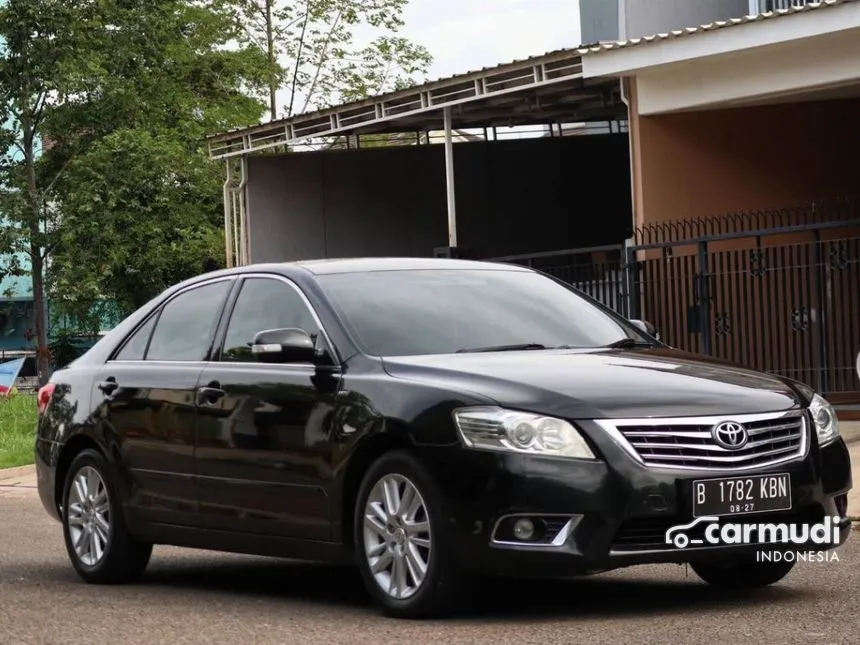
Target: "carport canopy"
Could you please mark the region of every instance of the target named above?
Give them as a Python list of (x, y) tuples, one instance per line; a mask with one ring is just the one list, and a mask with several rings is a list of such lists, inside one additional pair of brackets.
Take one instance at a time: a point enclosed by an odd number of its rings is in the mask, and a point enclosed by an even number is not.
[[(243, 190), (246, 178), (245, 161), (248, 155), (278, 148), (290, 148), (339, 136), (353, 137), (368, 134), (444, 131), (449, 242), (450, 247), (457, 247), (456, 214), (454, 186), (453, 130), (463, 130), (623, 120), (627, 120), (627, 109), (620, 96), (620, 83), (614, 78), (583, 79), (582, 56), (577, 47), (552, 52), (513, 62), (441, 79), (411, 88), (300, 115), (212, 135), (206, 139), (211, 158), (225, 160), (227, 165), (227, 180), (224, 186), (225, 219), (228, 265), (244, 263), (248, 256)], [(237, 158), (241, 160), (239, 185), (233, 185), (234, 172), (230, 163)]]

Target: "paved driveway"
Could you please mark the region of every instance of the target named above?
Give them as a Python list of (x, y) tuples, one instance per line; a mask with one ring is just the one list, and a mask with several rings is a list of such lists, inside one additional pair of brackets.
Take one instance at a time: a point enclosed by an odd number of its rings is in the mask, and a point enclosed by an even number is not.
[(684, 643), (860, 643), (860, 534), (838, 552), (839, 562), (802, 564), (780, 585), (756, 594), (719, 595), (679, 566), (644, 567), (564, 584), (505, 583), (493, 586), (467, 615), (438, 622), (403, 622), (382, 618), (368, 601), (355, 571), (272, 560), (157, 547), (147, 577), (136, 586), (92, 587), (79, 582), (66, 559), (59, 525), (46, 517), (32, 489), (24, 481), (14, 490), (0, 489), (0, 642), (12, 645), (100, 643), (104, 645), (224, 643), (234, 645), (277, 643), (283, 645), (391, 643), (430, 645), (438, 642), (500, 645), (538, 643)]

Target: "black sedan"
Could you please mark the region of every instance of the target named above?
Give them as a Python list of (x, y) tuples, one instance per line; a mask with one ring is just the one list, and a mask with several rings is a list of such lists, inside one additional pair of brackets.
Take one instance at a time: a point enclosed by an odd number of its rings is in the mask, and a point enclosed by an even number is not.
[[(795, 559), (775, 556), (811, 546), (825, 553), (847, 540), (846, 494), (852, 486), (849, 459), (832, 406), (804, 384), (679, 352), (657, 341), (650, 325), (622, 318), (564, 283), (528, 269), (508, 265), (441, 259), (362, 259), (248, 266), (210, 273), (171, 288), (125, 320), (41, 390), (36, 456), (40, 497), (48, 512), (62, 523), (70, 563), (87, 583), (129, 582), (144, 573), (154, 543), (358, 565), (371, 595), (393, 616), (426, 616), (450, 609), (476, 581), (490, 576), (567, 577), (644, 563), (689, 563), (706, 582), (730, 588), (773, 584), (789, 573)], [(828, 542), (779, 539), (780, 526), (827, 526)], [(730, 524), (772, 526), (777, 539), (733, 539)]]

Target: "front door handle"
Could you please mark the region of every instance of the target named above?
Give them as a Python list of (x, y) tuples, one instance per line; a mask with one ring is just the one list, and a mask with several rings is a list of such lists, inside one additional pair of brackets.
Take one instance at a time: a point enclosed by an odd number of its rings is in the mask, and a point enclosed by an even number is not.
[(114, 392), (119, 386), (114, 377), (109, 377), (98, 384), (98, 388), (102, 391), (105, 396), (108, 396)]
[(227, 393), (224, 390), (220, 388), (220, 384), (214, 382), (205, 386), (198, 388), (198, 400), (205, 403), (214, 404)]

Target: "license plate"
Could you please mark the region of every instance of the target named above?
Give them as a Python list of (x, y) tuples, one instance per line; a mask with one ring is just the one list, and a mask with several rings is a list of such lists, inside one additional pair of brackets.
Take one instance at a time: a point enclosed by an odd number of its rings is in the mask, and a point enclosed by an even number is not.
[(699, 480), (694, 481), (692, 486), (693, 510), (693, 517), (737, 515), (760, 512), (790, 510), (792, 506), (790, 476), (786, 473), (719, 479)]

